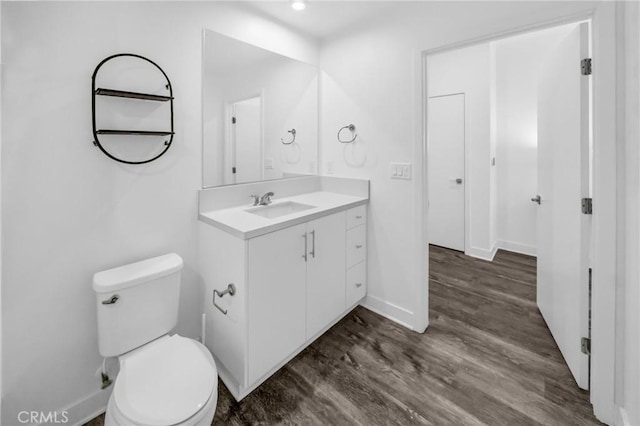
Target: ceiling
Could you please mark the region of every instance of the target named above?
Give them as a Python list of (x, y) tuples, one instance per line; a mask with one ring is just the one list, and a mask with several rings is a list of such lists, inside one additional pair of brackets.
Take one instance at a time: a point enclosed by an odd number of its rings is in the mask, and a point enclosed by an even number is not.
[(245, 42), (228, 37), (213, 31), (206, 30), (203, 56), (205, 69), (221, 77), (236, 73), (241, 70), (251, 66), (255, 66), (261, 62), (280, 55)]
[(302, 11), (295, 11), (291, 8), (289, 0), (277, 0), (273, 1), (250, 1), (244, 2), (248, 7), (269, 18), (299, 32), (317, 39), (322, 40), (346, 31), (353, 27), (364, 25), (371, 21), (386, 15), (399, 7), (400, 1), (354, 1), (308, 0), (306, 9)]

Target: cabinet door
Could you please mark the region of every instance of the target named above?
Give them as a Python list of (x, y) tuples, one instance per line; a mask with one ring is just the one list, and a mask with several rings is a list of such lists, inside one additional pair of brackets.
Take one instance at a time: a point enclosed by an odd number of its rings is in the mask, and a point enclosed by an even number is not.
[(307, 310), (307, 339), (312, 337), (328, 324), (345, 312), (345, 240), (346, 218), (345, 212), (336, 214), (308, 222), (307, 231), (309, 240), (307, 270), (307, 298), (306, 302)]
[[(271, 233), (249, 240), (248, 257), (248, 353), (248, 383), (251, 384), (268, 372), (305, 342), (305, 281), (306, 265), (304, 257), (305, 251), (305, 225), (303, 224)], [(223, 341), (215, 343), (225, 345)]]

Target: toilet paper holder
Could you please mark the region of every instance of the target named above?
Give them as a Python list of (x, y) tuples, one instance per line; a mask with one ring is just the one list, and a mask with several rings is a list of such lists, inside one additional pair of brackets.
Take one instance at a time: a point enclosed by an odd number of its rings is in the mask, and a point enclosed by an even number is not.
[(220, 292), (216, 289), (213, 290), (213, 305), (221, 312), (225, 315), (227, 315), (228, 311), (227, 310), (222, 308), (218, 305), (217, 305), (215, 301), (216, 299), (216, 295), (219, 297), (224, 297), (227, 293), (231, 296), (235, 295), (236, 291), (236, 287), (233, 283), (229, 283), (226, 289), (221, 292)]

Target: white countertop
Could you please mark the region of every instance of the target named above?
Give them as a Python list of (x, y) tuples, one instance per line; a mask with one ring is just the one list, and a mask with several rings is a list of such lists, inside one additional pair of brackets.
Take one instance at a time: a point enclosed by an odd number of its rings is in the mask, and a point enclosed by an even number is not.
[(367, 203), (369, 198), (322, 191), (281, 198), (274, 198), (271, 205), (275, 205), (289, 201), (314, 206), (313, 208), (275, 218), (267, 218), (245, 211), (254, 208), (251, 204), (224, 209), (199, 213), (199, 220), (216, 227), (242, 239), (249, 239), (324, 216), (353, 207)]

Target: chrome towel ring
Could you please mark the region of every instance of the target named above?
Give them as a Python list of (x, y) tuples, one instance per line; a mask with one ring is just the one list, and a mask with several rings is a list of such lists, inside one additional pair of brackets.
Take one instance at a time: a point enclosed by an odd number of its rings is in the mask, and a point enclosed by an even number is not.
[(288, 142), (285, 142), (282, 137), (281, 139), (281, 143), (285, 145), (291, 145), (294, 141), (295, 143), (296, 136), (296, 132), (295, 128), (288, 130), (288, 133), (291, 133), (292, 136), (292, 140)]
[[(355, 126), (354, 124), (350, 124), (341, 128), (340, 129), (337, 134), (337, 138), (340, 143), (351, 143), (355, 141), (357, 137), (357, 133), (355, 133)], [(349, 129), (347, 130), (351, 131), (353, 136), (351, 140), (345, 140), (341, 139), (341, 132), (345, 129)]]

